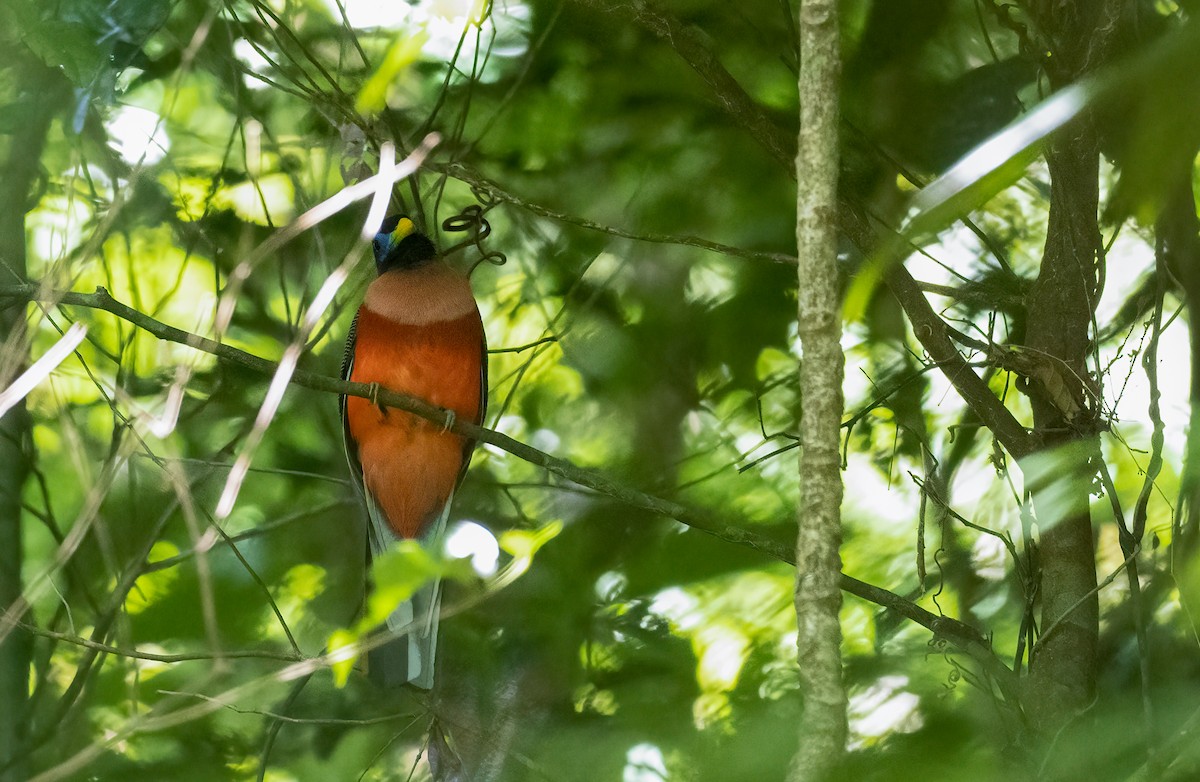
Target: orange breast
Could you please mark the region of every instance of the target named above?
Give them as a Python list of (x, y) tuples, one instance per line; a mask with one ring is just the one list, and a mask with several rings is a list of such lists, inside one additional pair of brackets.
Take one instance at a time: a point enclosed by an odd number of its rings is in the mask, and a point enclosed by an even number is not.
[[(401, 537), (414, 538), (436, 519), (455, 487), (467, 453), (465, 438), (445, 431), (441, 426), (396, 409), (381, 411), (368, 400), (354, 396), (347, 399), (346, 414), (350, 432), (356, 443), (366, 488), (385, 513), (392, 529)], [(452, 410), (461, 418), (479, 423), (482, 402), (481, 373), (483, 334), (479, 313), (475, 310), (457, 319), (416, 325), (402, 324), (381, 316), (364, 306), (358, 314), (352, 381), (373, 384), (424, 399), (432, 404)]]

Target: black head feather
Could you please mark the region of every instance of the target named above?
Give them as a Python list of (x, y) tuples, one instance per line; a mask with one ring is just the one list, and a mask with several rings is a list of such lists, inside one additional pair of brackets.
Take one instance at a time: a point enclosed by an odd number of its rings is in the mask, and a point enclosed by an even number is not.
[(383, 222), (373, 241), (373, 250), (378, 274), (397, 269), (415, 268), (436, 258), (436, 249), (431, 240), (417, 230), (414, 223), (406, 215), (389, 215)]

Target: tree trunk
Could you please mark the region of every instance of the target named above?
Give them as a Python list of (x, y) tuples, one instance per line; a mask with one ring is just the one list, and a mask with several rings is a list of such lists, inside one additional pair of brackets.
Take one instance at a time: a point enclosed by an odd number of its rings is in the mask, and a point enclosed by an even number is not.
[[(1091, 116), (1085, 113), (1053, 137), (1045, 154), (1052, 184), (1046, 243), (1039, 275), (1029, 295), (1026, 343), (1032, 359), (1069, 389), (1070, 400), (1038, 379), (1028, 382), (1036, 433), (1044, 449), (1033, 459), (1047, 459), (1029, 477), (1039, 526), (1041, 625), (1043, 635), (1032, 654), (1026, 709), (1038, 731), (1050, 736), (1092, 700), (1097, 674), (1098, 615), (1096, 566), (1089, 502), (1095, 467), (1089, 460), (1098, 448), (1093, 409), (1098, 395), (1087, 367), (1094, 309), (1101, 292), (1102, 247), (1098, 226), (1099, 143)], [(1050, 80), (1055, 89), (1077, 80), (1100, 64), (1112, 28), (1110, 3), (1091, 0), (1034, 3), (1032, 9), (1043, 31), (1051, 37)]]
[[(18, 68), (10, 76), (27, 87), (16, 108), (8, 110), (23, 116), (24, 121), (11, 137), (0, 176), (0, 268), (7, 277), (26, 277), (25, 215), (30, 207), (29, 194), (39, 171), (40, 156), (61, 91), (60, 76), (38, 64)], [(31, 421), (23, 403), (17, 404), (0, 419), (0, 610), (7, 612), (22, 594), (22, 491), (29, 473), (31, 454)], [(14, 628), (0, 643), (0, 782), (19, 782), (27, 778), (25, 759), (21, 757), (28, 722), (26, 713), (32, 645), (30, 634)], [(29, 355), (24, 302), (0, 308), (0, 388), (6, 387), (21, 370)]]
[(798, 519), (796, 605), (798, 657), (805, 697), (798, 749), (793, 761), (790, 777), (793, 782), (828, 779), (840, 763), (846, 743), (846, 703), (840, 649), (840, 507), (843, 491), (840, 468), (840, 427), (843, 408), (842, 386), (844, 357), (840, 346), (841, 320), (836, 274), (837, 232), (839, 31), (836, 0), (803, 0), (800, 10), (801, 67), (799, 77), (800, 125), (797, 161), (797, 237), (799, 264), (798, 320), (803, 353), (800, 375), (802, 403), (800, 474), (801, 500)]

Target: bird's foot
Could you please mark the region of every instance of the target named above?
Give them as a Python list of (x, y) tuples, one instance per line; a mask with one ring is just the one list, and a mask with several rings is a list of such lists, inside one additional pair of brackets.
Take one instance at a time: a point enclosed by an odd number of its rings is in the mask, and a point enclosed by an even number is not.
[(381, 414), (386, 417), (389, 411), (380, 403), (378, 398), (382, 387), (376, 382), (372, 382), (368, 384), (369, 390), (369, 396), (368, 398), (372, 405), (378, 409)]
[(444, 420), (443, 432), (448, 432), (454, 425), (456, 421), (456, 413), (452, 410), (446, 410)]

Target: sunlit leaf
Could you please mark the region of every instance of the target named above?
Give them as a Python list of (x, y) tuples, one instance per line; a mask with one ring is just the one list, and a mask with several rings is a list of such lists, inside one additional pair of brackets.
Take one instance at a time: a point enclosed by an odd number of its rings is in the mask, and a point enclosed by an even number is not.
[(364, 635), (345, 629), (340, 629), (333, 632), (329, 637), (327, 647), (331, 654), (336, 653), (345, 654), (344, 658), (336, 660), (331, 667), (336, 687), (341, 688), (346, 685), (358, 659), (358, 654), (346, 654), (348, 648), (358, 644), (362, 639)]
[(556, 521), (534, 530), (510, 530), (500, 534), (499, 543), (501, 549), (515, 558), (520, 559), (532, 559), (539, 549), (562, 532), (563, 526), (562, 522)]
[[(283, 174), (268, 174), (252, 180), (221, 188), (213, 195), (212, 202), (216, 207), (231, 210), (245, 221), (261, 225), (280, 225), (290, 220), (295, 214), (294, 189), (291, 179)], [(195, 203), (190, 201), (184, 203), (190, 214), (194, 208), (186, 204)]]
[(375, 72), (365, 83), (361, 89), (356, 100), (356, 110), (369, 115), (377, 113), (385, 107), (388, 95), (393, 85), (418, 58), (424, 45), (429, 37), (426, 32), (420, 31), (414, 34), (398, 36), (389, 49), (383, 61)]
[[(125, 601), (124, 610), (132, 615), (138, 614), (153, 606), (168, 595), (180, 575), (176, 568), (167, 568), (139, 576)], [(159, 541), (153, 544), (148, 561), (152, 563), (179, 555), (179, 548), (168, 541)]]

